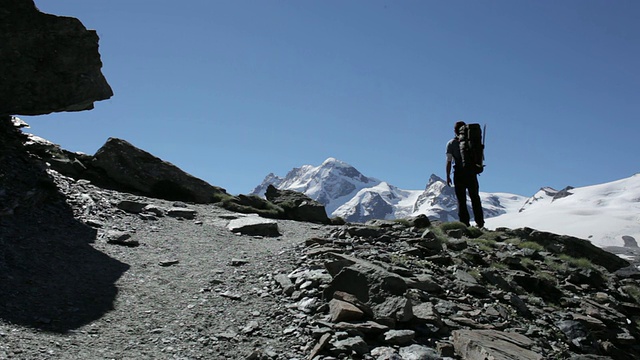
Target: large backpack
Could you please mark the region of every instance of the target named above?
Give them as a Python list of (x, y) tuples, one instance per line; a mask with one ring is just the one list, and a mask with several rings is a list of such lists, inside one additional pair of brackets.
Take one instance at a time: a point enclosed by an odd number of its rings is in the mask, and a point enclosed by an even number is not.
[(482, 173), (484, 168), (484, 146), (482, 134), (482, 130), (480, 124), (475, 123), (473, 124), (467, 124), (461, 127), (459, 130), (458, 136), (463, 165), (463, 168), (471, 173), (478, 174)]

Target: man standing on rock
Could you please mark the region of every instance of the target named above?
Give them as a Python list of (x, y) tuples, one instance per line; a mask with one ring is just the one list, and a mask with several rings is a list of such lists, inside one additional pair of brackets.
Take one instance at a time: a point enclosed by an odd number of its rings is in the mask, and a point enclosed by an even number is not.
[(477, 176), (474, 172), (464, 169), (460, 147), (459, 134), (460, 128), (467, 124), (462, 121), (457, 121), (454, 126), (455, 137), (448, 142), (446, 148), (446, 173), (447, 185), (451, 187), (451, 178), (452, 160), (453, 162), (453, 180), (458, 206), (458, 214), (459, 220), (467, 226), (470, 226), (470, 217), (466, 201), (466, 192), (468, 191), (472, 206), (476, 225), (480, 228), (484, 227), (484, 220), (483, 211), (479, 194), (479, 186)]

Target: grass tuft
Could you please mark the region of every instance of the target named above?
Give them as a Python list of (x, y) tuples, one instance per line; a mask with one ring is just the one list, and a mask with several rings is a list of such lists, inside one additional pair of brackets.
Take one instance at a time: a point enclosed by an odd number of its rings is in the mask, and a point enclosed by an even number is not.
[(543, 251), (544, 249), (544, 247), (538, 243), (533, 241), (526, 241), (518, 244), (516, 245), (520, 248), (524, 248), (531, 249), (537, 251)]

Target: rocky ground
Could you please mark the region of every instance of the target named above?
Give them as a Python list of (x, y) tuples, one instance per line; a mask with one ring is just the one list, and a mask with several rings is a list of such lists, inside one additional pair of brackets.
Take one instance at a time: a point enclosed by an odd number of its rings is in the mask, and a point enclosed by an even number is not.
[(266, 354), (270, 358), (304, 358), (310, 338), (301, 333), (299, 312), (288, 308), (291, 302), (284, 301), (273, 279), (276, 274), (289, 274), (301, 261), (291, 249), (307, 238), (320, 235), (323, 230), (321, 226), (284, 220), (277, 222), (282, 237), (259, 237), (234, 234), (225, 227), (237, 215), (214, 205), (181, 205), (195, 212), (195, 218), (134, 214), (119, 209), (116, 205), (125, 200), (154, 204), (159, 210), (175, 208), (172, 202), (137, 197), (96, 188), (88, 184), (58, 177), (76, 219), (94, 226), (90, 229), (55, 209), (43, 209), (21, 225), (31, 229), (22, 239), (5, 239), (4, 245), (17, 246), (18, 250), (4, 252), (10, 269), (3, 271), (3, 303), (2, 317), (0, 321), (0, 358), (39, 359), (221, 359), (249, 358), (251, 354)]
[[(49, 169), (43, 162), (22, 150), (20, 137), (3, 138), (0, 130), (0, 261), (0, 359), (460, 359), (636, 359), (640, 357), (640, 276), (635, 266), (582, 240), (527, 229), (483, 231), (455, 224), (432, 224), (420, 218), (403, 221), (377, 221), (366, 224), (323, 225), (287, 220), (262, 219), (232, 212), (213, 204), (194, 204), (143, 197), (97, 187), (85, 180), (74, 180)], [(259, 223), (250, 230), (237, 223)]]

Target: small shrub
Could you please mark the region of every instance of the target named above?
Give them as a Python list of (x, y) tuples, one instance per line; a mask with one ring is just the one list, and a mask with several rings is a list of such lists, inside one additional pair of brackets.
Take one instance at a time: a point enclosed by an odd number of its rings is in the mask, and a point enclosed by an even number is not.
[(522, 259), (521, 257), (520, 264), (523, 266), (529, 269), (536, 269), (537, 267), (535, 263), (532, 259), (525, 257), (523, 257)]
[(411, 226), (410, 222), (406, 219), (394, 219), (396, 220), (392, 220), (396, 223), (404, 226), (408, 228), (409, 227)]
[(586, 269), (590, 269), (594, 267), (593, 263), (588, 259), (584, 258), (575, 258), (565, 254), (561, 254), (559, 257), (560, 260), (567, 262), (571, 265), (575, 267)]
[(441, 244), (445, 244), (448, 243), (449, 238), (448, 237), (443, 230), (439, 227), (433, 227), (430, 229), (433, 234), (434, 234), (436, 238)]
[(439, 228), (443, 230), (445, 232), (450, 230), (454, 230), (459, 229), (465, 231), (467, 230), (467, 226), (461, 222), (455, 221), (453, 222), (446, 222), (439, 225)]
[(507, 265), (501, 262), (493, 262), (492, 264), (491, 262), (490, 268), (498, 270), (508, 270), (509, 268)]
[(636, 301), (636, 303), (640, 304), (640, 287), (639, 287), (635, 285), (627, 285), (622, 287), (623, 290), (632, 298)]
[(256, 197), (245, 197), (231, 197), (222, 201), (222, 207), (228, 210), (241, 213), (256, 213), (261, 216), (269, 218), (281, 218), (284, 214), (283, 209), (272, 203), (264, 200), (260, 200)]
[(471, 243), (479, 245), (483, 245), (490, 248), (494, 248), (497, 246), (497, 242), (494, 240), (478, 238), (468, 241)]
[(482, 280), (482, 275), (480, 271), (476, 269), (472, 269), (468, 271), (468, 272), (471, 276), (477, 280)]
[(558, 261), (553, 258), (550, 257), (545, 259), (545, 263), (549, 269), (556, 272), (563, 273), (569, 270), (569, 266), (566, 262), (560, 261)]
[(466, 229), (467, 235), (470, 238), (477, 238), (481, 237), (484, 233), (481, 229), (474, 227), (469, 227)]
[(492, 240), (496, 242), (501, 242), (503, 241), (504, 233), (503, 233), (499, 231), (489, 231), (483, 232), (482, 230), (478, 229), (478, 230), (483, 234), (479, 236), (479, 238), (488, 240)]
[(557, 281), (554, 275), (551, 273), (547, 271), (537, 271), (535, 274), (535, 276), (543, 280), (545, 280), (551, 283), (553, 283), (557, 282)]
[(504, 241), (505, 243), (517, 246), (523, 242), (521, 239), (517, 238), (511, 238)]
[(537, 251), (543, 251), (544, 249), (544, 247), (538, 243), (533, 241), (527, 241), (517, 244), (517, 246), (521, 248), (526, 248), (531, 249)]

